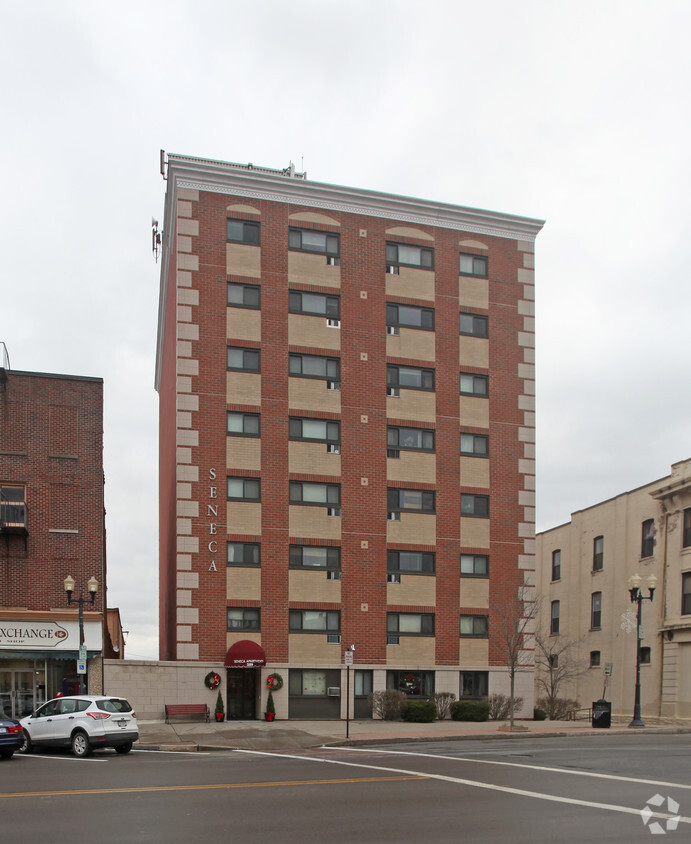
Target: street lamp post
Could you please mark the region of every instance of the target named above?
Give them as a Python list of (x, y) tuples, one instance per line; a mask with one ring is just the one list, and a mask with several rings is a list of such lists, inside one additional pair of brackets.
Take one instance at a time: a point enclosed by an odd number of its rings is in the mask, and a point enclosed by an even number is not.
[[(81, 588), (79, 598), (73, 601), (72, 596), (75, 585), (75, 580), (69, 574), (64, 581), (64, 588), (67, 595), (68, 605), (74, 603), (78, 603), (79, 623), (79, 645), (80, 650), (84, 644), (84, 606), (85, 600)], [(98, 583), (95, 577), (92, 576), (87, 583), (87, 588), (90, 595), (90, 602), (92, 606), (95, 601), (96, 594), (98, 590)], [(83, 673), (79, 673), (79, 694), (84, 694), (84, 684)]]
[(646, 585), (649, 592), (649, 596), (644, 596), (640, 589), (642, 578), (636, 573), (630, 577), (627, 582), (631, 602), (637, 603), (637, 620), (636, 641), (637, 645), (636, 656), (636, 673), (635, 698), (633, 718), (628, 727), (644, 727), (645, 725), (641, 718), (641, 703), (640, 676), (641, 654), (642, 602), (649, 599), (652, 603), (657, 583), (657, 579), (653, 573), (646, 578)]

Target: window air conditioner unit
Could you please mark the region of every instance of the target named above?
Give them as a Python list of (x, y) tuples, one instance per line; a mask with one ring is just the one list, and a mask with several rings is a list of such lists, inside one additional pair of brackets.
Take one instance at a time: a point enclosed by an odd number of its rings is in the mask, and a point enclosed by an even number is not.
[(399, 459), (400, 457), (400, 450), (396, 449), (387, 449), (387, 456), (388, 458)]
[[(326, 571), (326, 580), (341, 580), (341, 571)], [(339, 639), (340, 642), (340, 636)]]
[(340, 320), (336, 319), (327, 319), (326, 322), (327, 327), (338, 328), (336, 329), (340, 328)]
[(389, 265), (388, 267), (387, 265), (387, 273), (390, 274), (400, 274), (400, 268), (397, 266), (393, 265)]
[(392, 583), (400, 583), (401, 581), (401, 575), (398, 573), (387, 573), (387, 582)]
[(341, 634), (327, 634), (327, 644), (340, 644), (341, 640)]
[[(340, 687), (327, 687), (327, 696), (340, 697), (341, 692)], [(340, 636), (339, 639), (340, 641)]]
[(400, 644), (399, 637), (398, 635), (388, 635), (387, 638), (387, 645), (398, 645)]
[(326, 258), (326, 262), (328, 266), (336, 266), (340, 264), (340, 258), (333, 256), (327, 256)]
[(335, 381), (327, 381), (327, 389), (330, 390), (340, 391), (341, 389), (341, 382)]
[(387, 326), (387, 332), (389, 335), (398, 336), (400, 335), (400, 328), (397, 326)]
[(387, 390), (387, 396), (392, 397), (400, 397), (400, 388), (396, 387), (389, 387)]
[(340, 454), (341, 452), (341, 448), (340, 444), (327, 444), (327, 453), (334, 454)]
[(400, 521), (401, 519), (401, 513), (398, 511), (390, 511), (387, 516), (388, 520), (393, 521)]
[(327, 516), (336, 517), (340, 517), (341, 515), (341, 509), (339, 508), (327, 508)]

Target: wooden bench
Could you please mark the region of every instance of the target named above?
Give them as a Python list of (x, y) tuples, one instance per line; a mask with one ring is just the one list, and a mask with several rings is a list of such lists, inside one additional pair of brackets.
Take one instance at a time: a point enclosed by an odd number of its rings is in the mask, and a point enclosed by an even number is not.
[(170, 716), (187, 715), (204, 715), (207, 723), (211, 719), (208, 704), (200, 703), (202, 704), (164, 704), (165, 708), (165, 723), (170, 723)]

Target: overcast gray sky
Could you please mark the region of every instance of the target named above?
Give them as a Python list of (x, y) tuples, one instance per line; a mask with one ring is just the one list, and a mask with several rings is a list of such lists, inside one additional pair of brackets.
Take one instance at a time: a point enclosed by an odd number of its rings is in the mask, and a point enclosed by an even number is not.
[(101, 376), (105, 381), (105, 461), (110, 605), (121, 608), (129, 658), (157, 658), (157, 397), (153, 388), (159, 272), (150, 251), (150, 217), (161, 219), (165, 186), (159, 173), (159, 150), (279, 168), (292, 160), (313, 179), (547, 219), (537, 243), (538, 530), (567, 521), (571, 512), (667, 474), (671, 463), (691, 456), (688, 332), (690, 305), (690, 153), (691, 2), (675, 0), (485, 0), (292, 0), (177, 0), (106, 3), (66, 0), (25, 4), (0, 0), (1, 154), (5, 187), (0, 198), (0, 339), (7, 343), (13, 369)]

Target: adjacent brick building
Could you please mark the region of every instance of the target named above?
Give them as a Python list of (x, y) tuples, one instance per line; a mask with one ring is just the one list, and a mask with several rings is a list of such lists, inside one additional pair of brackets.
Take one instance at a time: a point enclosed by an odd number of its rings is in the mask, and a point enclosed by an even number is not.
[[(534, 242), (542, 221), (309, 181), (301, 174), (170, 155), (163, 163), (167, 179), (160, 298), (156, 384), (160, 397), (160, 659), (226, 664), (225, 692), (230, 717), (255, 717), (262, 710), (268, 673), (280, 673), (286, 685), (275, 694), (279, 717), (338, 717), (345, 713), (344, 649), (356, 646), (350, 713), (365, 714), (367, 692), (390, 687), (423, 697), (439, 690), (473, 698), (508, 689), (506, 658), (496, 634), (497, 614), (520, 597), (531, 601), (534, 578)], [(532, 703), (531, 650), (527, 642), (520, 692)]]
[(78, 614), (74, 603), (69, 608), (63, 582), (68, 575), (75, 579), (74, 598), (82, 591), (88, 599), (87, 582), (94, 576), (99, 583), (94, 604), (85, 609), (85, 643), (87, 647), (86, 684), (91, 691), (100, 690), (106, 582), (103, 452), (103, 379), (10, 370), (6, 357), (0, 370), (0, 709), (21, 717), (58, 692), (76, 692), (78, 683), (77, 662), (79, 643)]

